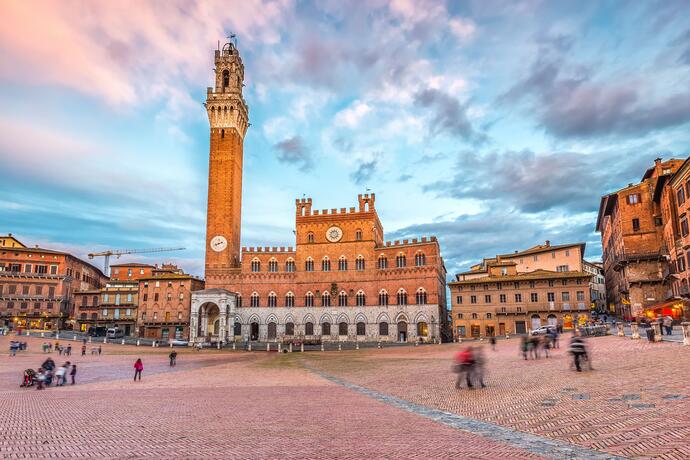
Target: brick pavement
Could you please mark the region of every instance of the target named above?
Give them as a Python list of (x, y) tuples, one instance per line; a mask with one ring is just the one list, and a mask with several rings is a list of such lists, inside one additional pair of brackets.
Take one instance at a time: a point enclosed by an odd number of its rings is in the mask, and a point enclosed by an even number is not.
[[(18, 388), (22, 369), (36, 366), (45, 358), (39, 350), (41, 339), (29, 339), (30, 350), (14, 359), (3, 353), (0, 361), (0, 458), (100, 457), (115, 458), (301, 458), (534, 458), (539, 456), (509, 444), (443, 425), (342, 387), (303, 368), (296, 354), (288, 355), (257, 353), (179, 350), (178, 365), (173, 372), (167, 365), (167, 350), (113, 345), (104, 347), (105, 355), (98, 357), (72, 355), (71, 360), (79, 364), (79, 385), (39, 390)], [(142, 382), (131, 382), (133, 360), (139, 356), (143, 357), (145, 368)], [(0, 350), (7, 350), (8, 337), (1, 337)]]
[(486, 350), (488, 361), (487, 389), (456, 390), (451, 370), (452, 356), (462, 345), (449, 344), (411, 350), (388, 349), (341, 353), (336, 356), (313, 354), (303, 355), (305, 362), (323, 372), (359, 386), (424, 406), (563, 441), (625, 457), (683, 459), (690, 459), (690, 389), (687, 382), (690, 371), (690, 350), (674, 343), (658, 343), (614, 337), (588, 339), (593, 355), (594, 371), (579, 373), (570, 370), (568, 357), (562, 347), (552, 358), (526, 362), (517, 356), (518, 340), (499, 341), (497, 352)]

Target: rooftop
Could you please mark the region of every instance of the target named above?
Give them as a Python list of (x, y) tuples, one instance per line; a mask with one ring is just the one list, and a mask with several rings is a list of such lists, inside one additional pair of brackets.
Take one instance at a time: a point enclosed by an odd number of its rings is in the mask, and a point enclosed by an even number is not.
[(521, 273), (514, 275), (507, 275), (489, 276), (461, 281), (453, 281), (447, 284), (452, 285), (466, 285), (470, 284), (504, 282), (531, 280), (554, 279), (585, 278), (589, 278), (591, 274), (579, 271), (557, 272), (545, 270), (536, 270), (531, 272)]

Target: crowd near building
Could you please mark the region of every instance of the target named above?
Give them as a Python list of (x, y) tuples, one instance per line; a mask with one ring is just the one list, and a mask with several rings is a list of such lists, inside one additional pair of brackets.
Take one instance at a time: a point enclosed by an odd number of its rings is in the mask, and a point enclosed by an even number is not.
[(546, 325), (570, 329), (584, 324), (591, 318), (593, 285), (600, 281), (601, 274), (585, 270), (585, 264), (593, 265), (583, 260), (586, 243), (553, 245), (547, 240), (545, 243), (525, 250), (484, 259), (481, 263), (472, 266), (469, 271), (458, 273), (453, 281), (449, 283), (451, 296), (453, 333), (456, 338), (472, 337), (476, 338), (499, 335), (522, 334)]
[(689, 160), (672, 159), (665, 161), (657, 157), (653, 166), (645, 172), (640, 182), (602, 197), (600, 205), (596, 229), (601, 233), (608, 307), (619, 316), (629, 320), (644, 317), (670, 316), (675, 319), (687, 318), (690, 295), (688, 262), (690, 258), (689, 216), (690, 174)]
[(344, 341), (440, 341), (446, 318), (446, 272), (436, 237), (387, 241), (375, 205), (375, 194), (358, 195), (357, 207), (323, 210), (312, 209), (312, 199), (296, 200), (294, 247), (240, 247), (243, 141), (248, 124), (248, 108), (242, 95), (244, 68), (238, 50), (231, 42), (215, 52), (215, 87), (208, 88), (206, 104), (210, 125), (210, 153), (205, 270), (206, 290), (195, 292), (192, 297), (191, 320), (191, 339), (197, 341), (261, 340), (266, 341), (298, 339), (309, 342)]

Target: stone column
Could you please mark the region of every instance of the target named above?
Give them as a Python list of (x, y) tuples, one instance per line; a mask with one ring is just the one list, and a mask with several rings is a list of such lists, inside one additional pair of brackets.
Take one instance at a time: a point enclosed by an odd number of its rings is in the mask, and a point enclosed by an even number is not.
[(658, 342), (662, 341), (661, 328), (662, 321), (654, 321), (651, 323), (655, 333), (654, 338), (654, 342)]
[(683, 335), (683, 344), (687, 346), (690, 346), (690, 322), (682, 322), (681, 324)]
[(198, 331), (198, 312), (196, 311), (192, 311), (190, 319), (189, 340), (189, 341), (193, 343), (196, 340)]
[(224, 343), (226, 339), (227, 314), (227, 305), (225, 302), (221, 302), (220, 308), (219, 323), (219, 328), (218, 335), (220, 344)]
[(204, 338), (208, 336), (208, 317), (205, 307), (200, 316), (201, 326), (201, 334)]
[(617, 336), (622, 337), (624, 337), (624, 326), (622, 322), (618, 322), (616, 323), (617, 329)]
[(639, 327), (638, 324), (633, 322), (632, 324), (631, 322), (632, 338), (633, 339), (640, 339), (639, 331)]

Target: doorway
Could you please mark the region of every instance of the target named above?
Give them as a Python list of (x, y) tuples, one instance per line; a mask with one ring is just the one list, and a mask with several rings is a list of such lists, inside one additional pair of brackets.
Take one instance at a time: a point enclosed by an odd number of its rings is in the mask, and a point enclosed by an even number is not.
[(526, 332), (526, 326), (525, 321), (516, 321), (515, 324), (515, 333), (518, 334), (525, 334)]
[(499, 323), (499, 335), (503, 336), (504, 335), (506, 334), (506, 330), (505, 323)]
[(268, 325), (268, 339), (272, 339), (270, 340), (276, 339), (277, 331), (277, 327), (275, 322), (270, 322)]
[(252, 322), (251, 325), (251, 329), (250, 340), (254, 341), (258, 340), (259, 334), (259, 324), (256, 322)]
[(539, 328), (540, 326), (541, 328), (541, 318), (539, 317), (540, 316), (535, 314), (531, 316), (531, 329), (534, 330)]
[(407, 324), (405, 321), (401, 321), (397, 323), (398, 331), (398, 338), (400, 342), (406, 342), (407, 340)]

